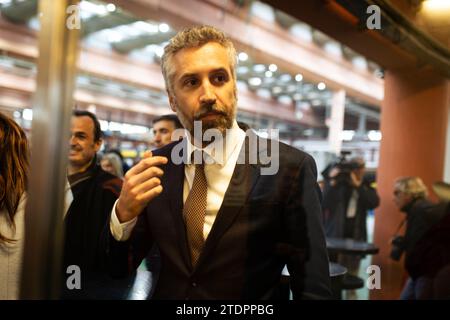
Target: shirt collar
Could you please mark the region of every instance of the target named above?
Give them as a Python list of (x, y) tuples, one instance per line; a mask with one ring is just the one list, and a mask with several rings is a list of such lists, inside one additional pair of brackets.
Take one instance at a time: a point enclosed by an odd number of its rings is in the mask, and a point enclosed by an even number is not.
[(80, 182), (90, 178), (93, 174), (93, 173), (97, 166), (97, 156), (95, 155), (90, 164), (84, 171), (75, 173), (67, 176), (70, 186), (72, 187)]
[(234, 150), (239, 146), (245, 138), (245, 132), (241, 129), (239, 127), (235, 119), (231, 128), (226, 130), (225, 140), (222, 136), (202, 149), (192, 144), (190, 135), (186, 130), (185, 135), (186, 140), (187, 138), (187, 159), (191, 159), (193, 151), (201, 151), (205, 153), (206, 164), (211, 164), (207, 161), (212, 161), (212, 163), (217, 164), (223, 167), (226, 164)]

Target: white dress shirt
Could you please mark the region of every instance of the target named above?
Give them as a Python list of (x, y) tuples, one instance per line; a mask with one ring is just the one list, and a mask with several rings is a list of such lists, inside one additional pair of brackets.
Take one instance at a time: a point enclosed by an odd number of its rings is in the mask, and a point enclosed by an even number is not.
[(349, 202), (346, 215), (347, 218), (353, 218), (356, 216), (357, 206), (359, 195), (358, 191), (354, 189), (352, 192)]
[(64, 219), (73, 201), (73, 194), (68, 180), (66, 176), (65, 194), (64, 210), (63, 217)]
[[(205, 173), (208, 186), (206, 211), (203, 232), (205, 240), (207, 238), (221, 206), (227, 189), (231, 179), (242, 145), (245, 139), (245, 132), (239, 128), (237, 122), (234, 121), (232, 128), (227, 131), (226, 138), (216, 140), (204, 148), (199, 148), (191, 143), (191, 139), (189, 133), (184, 138), (188, 140), (187, 147), (188, 156), (190, 155), (196, 150), (200, 150), (204, 152), (206, 160), (205, 169)], [(115, 239), (119, 241), (125, 241), (129, 238), (138, 218), (120, 224), (115, 211), (116, 202), (112, 211), (110, 225), (111, 232)], [(183, 190), (183, 203), (185, 202), (192, 186), (195, 173), (195, 164), (185, 164), (185, 176)]]

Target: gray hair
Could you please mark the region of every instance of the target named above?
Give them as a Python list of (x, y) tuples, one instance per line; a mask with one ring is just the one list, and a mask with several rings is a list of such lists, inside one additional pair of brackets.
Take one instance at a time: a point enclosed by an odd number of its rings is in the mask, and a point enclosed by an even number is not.
[(210, 42), (215, 42), (221, 45), (228, 50), (231, 71), (233, 79), (236, 80), (236, 74), (235, 70), (237, 59), (236, 51), (232, 42), (223, 32), (216, 28), (211, 26), (196, 26), (182, 30), (171, 39), (169, 43), (164, 49), (164, 53), (161, 59), (161, 65), (167, 91), (171, 94), (173, 90), (172, 81), (174, 71), (171, 68), (171, 60), (174, 55), (181, 50), (187, 48), (198, 48)]
[(117, 154), (113, 153), (108, 153), (104, 155), (101, 160), (106, 160), (110, 161), (110, 162), (114, 168), (115, 172), (115, 175), (120, 178), (123, 178), (124, 176), (122, 164), (122, 162), (120, 158)]
[(411, 195), (415, 198), (425, 198), (428, 196), (428, 192), (427, 188), (423, 182), (421, 178), (412, 176), (410, 177), (403, 177), (396, 179), (395, 184), (395, 189), (405, 194)]

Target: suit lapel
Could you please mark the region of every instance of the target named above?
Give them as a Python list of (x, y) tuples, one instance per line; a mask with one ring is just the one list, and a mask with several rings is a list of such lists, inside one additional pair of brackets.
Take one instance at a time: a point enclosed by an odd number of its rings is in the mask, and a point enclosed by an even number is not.
[[(167, 181), (169, 185), (166, 187), (171, 191), (168, 200), (170, 203), (170, 210), (174, 223), (176, 229), (177, 239), (182, 256), (187, 266), (191, 269), (190, 253), (188, 245), (185, 224), (183, 217), (183, 193), (185, 174), (185, 162), (178, 164), (176, 164), (169, 160), (169, 164), (165, 172), (167, 175)], [(181, 147), (184, 147), (186, 143), (186, 139), (181, 140)], [(182, 148), (182, 152), (187, 149)], [(168, 159), (172, 159), (171, 154)], [(182, 156), (184, 160), (184, 154)]]
[[(236, 164), (233, 174), (226, 192), (221, 206), (211, 230), (209, 234), (202, 252), (198, 261), (197, 266), (201, 265), (206, 256), (212, 251), (225, 232), (231, 225), (243, 207), (252, 191), (260, 175), (260, 167), (255, 164), (250, 164), (246, 160), (244, 164)], [(240, 153), (240, 157), (245, 155), (245, 159), (249, 159), (248, 155), (249, 151), (249, 140), (247, 136)]]

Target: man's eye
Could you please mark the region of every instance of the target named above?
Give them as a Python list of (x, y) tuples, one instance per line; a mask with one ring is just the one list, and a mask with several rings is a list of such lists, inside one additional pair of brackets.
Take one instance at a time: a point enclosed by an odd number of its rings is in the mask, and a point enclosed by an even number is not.
[(191, 87), (196, 86), (198, 84), (198, 80), (193, 78), (189, 79), (188, 79), (184, 82), (184, 86)]
[(221, 84), (227, 81), (228, 77), (224, 74), (217, 74), (213, 76), (213, 82), (216, 83)]

